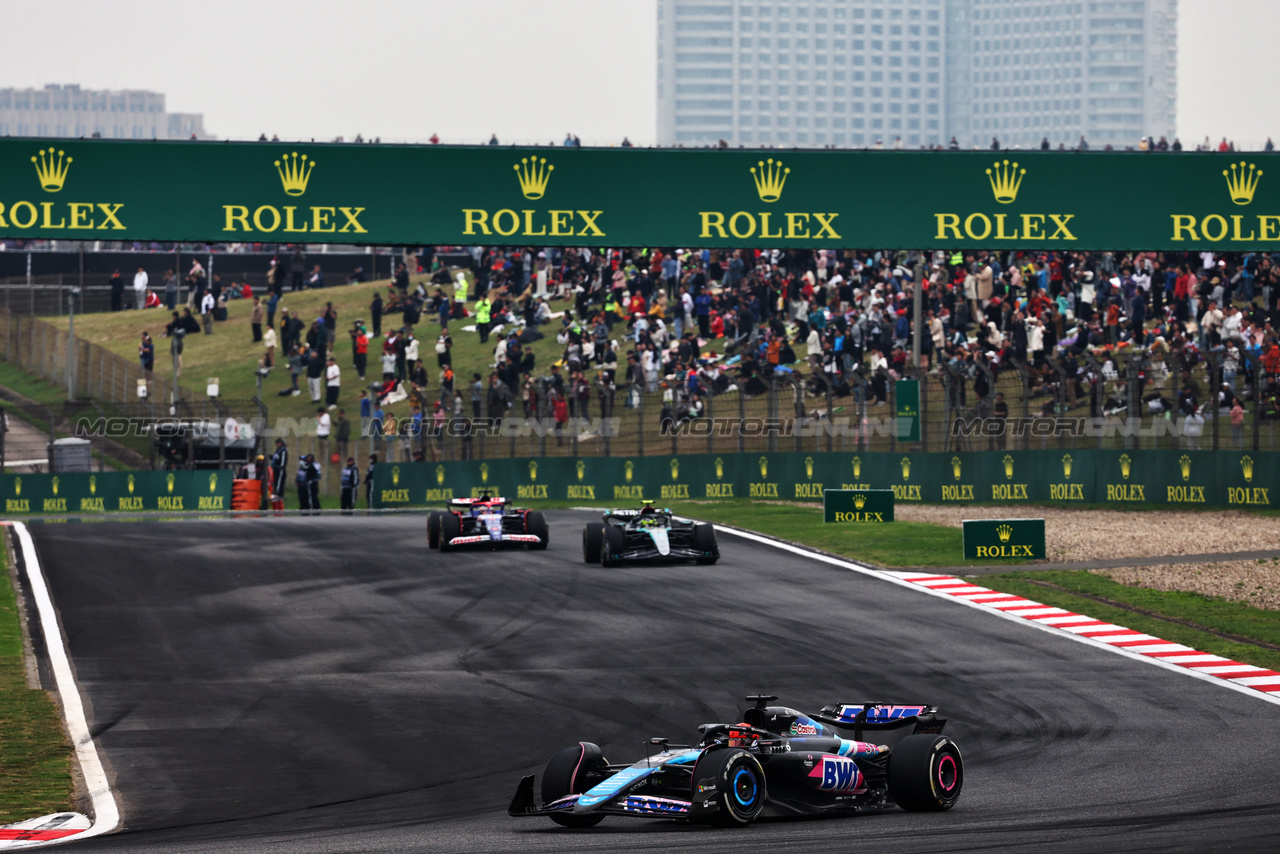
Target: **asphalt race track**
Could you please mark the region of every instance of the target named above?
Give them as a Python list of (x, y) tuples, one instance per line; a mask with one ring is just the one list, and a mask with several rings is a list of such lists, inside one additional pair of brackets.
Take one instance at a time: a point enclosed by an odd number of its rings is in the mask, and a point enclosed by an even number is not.
[[(546, 851), (694, 850), (707, 852), (848, 850), (961, 851), (1280, 850), (1280, 707), (924, 594), (721, 533), (721, 564), (604, 570), (581, 562), (580, 532), (586, 513), (553, 512), (549, 551), (428, 553), (423, 517), (271, 519), (172, 523), (32, 524), (97, 741), (120, 802), (124, 831), (70, 846), (75, 850), (171, 852)], [(553, 751), (579, 740), (597, 741), (613, 762), (636, 759), (650, 735), (686, 742), (701, 722), (737, 720), (746, 693), (769, 692), (805, 712), (836, 701), (923, 701), (939, 705), (967, 759), (964, 795), (948, 814), (910, 814), (897, 810), (846, 818), (763, 822), (744, 830), (720, 830), (660, 821), (611, 818), (590, 831), (563, 830), (545, 819), (512, 819), (504, 812), (520, 776), (538, 771)]]

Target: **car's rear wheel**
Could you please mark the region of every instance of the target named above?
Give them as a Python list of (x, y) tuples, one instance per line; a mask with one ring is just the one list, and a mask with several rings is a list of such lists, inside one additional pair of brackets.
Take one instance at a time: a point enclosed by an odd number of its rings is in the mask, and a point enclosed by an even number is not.
[(714, 526), (709, 524), (697, 524), (694, 528), (694, 538), (695, 548), (707, 554), (697, 559), (697, 563), (701, 565), (711, 565), (716, 563), (719, 557), (719, 551)]
[(428, 548), (439, 548), (440, 530), (442, 513), (438, 511), (428, 513), (427, 522)]
[[(543, 771), (541, 791), (544, 807), (570, 794), (581, 794), (590, 788), (589, 777), (606, 773), (608, 764), (600, 748), (592, 743), (584, 742), (557, 752), (548, 762)], [(568, 827), (584, 828), (594, 826), (604, 819), (603, 815), (578, 815), (567, 814), (549, 816), (555, 823)]]
[(693, 775), (693, 804), (689, 818), (724, 827), (742, 827), (748, 825), (758, 817), (766, 802), (768, 794), (765, 776), (759, 761), (747, 751), (735, 749), (713, 751), (699, 760)]
[(549, 529), (543, 513), (536, 511), (531, 511), (526, 514), (525, 523), (526, 533), (540, 537), (540, 542), (528, 545), (531, 550), (542, 550), (547, 548), (549, 543)]
[(909, 811), (940, 811), (950, 809), (958, 801), (963, 783), (963, 761), (957, 745), (944, 735), (910, 735), (896, 743), (889, 757), (887, 779), (890, 794), (898, 805)]
[(461, 535), (461, 520), (455, 513), (445, 513), (441, 515), (439, 537), (439, 548), (441, 552), (452, 552), (456, 547), (450, 544), (450, 540)]
[(625, 546), (625, 535), (621, 528), (613, 525), (605, 525), (603, 531), (602, 546), (600, 552), (600, 561), (602, 566), (609, 567), (620, 565), (622, 556)]
[(586, 563), (595, 563), (600, 561), (605, 527), (603, 523), (597, 522), (590, 522), (585, 525), (583, 532), (583, 558)]

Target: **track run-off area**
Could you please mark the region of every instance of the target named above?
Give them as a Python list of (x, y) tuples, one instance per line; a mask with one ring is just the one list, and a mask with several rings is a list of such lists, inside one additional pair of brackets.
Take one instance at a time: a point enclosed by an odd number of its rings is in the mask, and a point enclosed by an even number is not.
[[(432, 851), (812, 850), (891, 846), (902, 851), (1147, 850), (1274, 850), (1280, 846), (1276, 791), (1280, 791), (1280, 707), (1266, 698), (1019, 620), (805, 553), (720, 530), (720, 564), (603, 568), (582, 563), (580, 537), (588, 512), (550, 510), (551, 544), (547, 551), (427, 551), (424, 516), (31, 525), (30, 534), (57, 613), (87, 722), (121, 816), (119, 832), (67, 844), (85, 851), (287, 852)], [(744, 830), (721, 830), (655, 820), (609, 819), (590, 831), (563, 830), (544, 819), (512, 819), (504, 812), (522, 774), (538, 773), (554, 751), (580, 740), (597, 742), (613, 762), (634, 761), (652, 736), (687, 743), (700, 723), (738, 721), (746, 694), (768, 693), (805, 712), (833, 702), (922, 702), (936, 705), (965, 756), (965, 790), (955, 810), (927, 815), (890, 810), (851, 817), (760, 822)]]

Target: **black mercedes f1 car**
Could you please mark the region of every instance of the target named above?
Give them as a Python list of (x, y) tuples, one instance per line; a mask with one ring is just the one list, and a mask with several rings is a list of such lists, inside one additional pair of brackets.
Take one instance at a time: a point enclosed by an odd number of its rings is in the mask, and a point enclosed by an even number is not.
[(428, 546), (446, 553), (464, 546), (496, 547), (500, 545), (523, 545), (535, 550), (546, 549), (549, 543), (549, 529), (542, 512), (512, 507), (507, 499), (485, 493), (478, 498), (463, 498), (450, 500), (448, 511), (432, 511), (427, 518)]
[(508, 810), (511, 816), (545, 816), (561, 826), (592, 827), (609, 815), (668, 818), (733, 827), (747, 825), (759, 817), (852, 812), (896, 805), (909, 811), (942, 811), (955, 806), (963, 785), (963, 763), (958, 745), (941, 733), (947, 721), (937, 717), (935, 707), (919, 704), (843, 703), (825, 707), (809, 717), (791, 708), (767, 705), (777, 697), (758, 694), (737, 724), (703, 724), (695, 745), (671, 746), (664, 737), (650, 740), (655, 752), (629, 765), (611, 765), (597, 745), (585, 741), (557, 752), (543, 769), (540, 807), (534, 799), (534, 775), (523, 777)]
[(669, 510), (655, 508), (652, 501), (644, 501), (640, 510), (614, 510), (603, 513), (603, 522), (590, 522), (585, 526), (583, 534), (583, 556), (586, 563), (599, 563), (605, 567), (637, 562), (693, 560), (700, 564), (715, 564), (720, 556), (714, 526), (678, 517)]

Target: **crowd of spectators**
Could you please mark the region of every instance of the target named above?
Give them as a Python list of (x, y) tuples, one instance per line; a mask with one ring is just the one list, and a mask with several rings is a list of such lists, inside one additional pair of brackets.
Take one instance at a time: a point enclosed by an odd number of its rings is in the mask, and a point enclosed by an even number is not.
[[(1280, 359), (1275, 330), (1280, 321), (1280, 257), (1268, 254), (1053, 252), (686, 250), (493, 249), (473, 249), (472, 282), (459, 300), (439, 288), (421, 297), (432, 313), (469, 324), (482, 341), (495, 341), (492, 374), (474, 378), (469, 398), (477, 415), (483, 400), (487, 414), (554, 412), (557, 422), (574, 415), (609, 414), (615, 402), (635, 407), (644, 393), (662, 392), (661, 426), (704, 416), (714, 395), (734, 390), (757, 395), (778, 384), (800, 385), (809, 397), (855, 398), (869, 406), (884, 405), (889, 381), (913, 369), (912, 299), (918, 280), (923, 283), (919, 370), (943, 377), (957, 407), (989, 415), (1001, 409), (994, 383), (1003, 372), (1015, 371), (1028, 395), (1043, 398), (1042, 415), (1087, 404), (1094, 415), (1122, 412), (1140, 398), (1144, 411), (1198, 419), (1252, 405), (1255, 374), (1263, 393), (1257, 404), (1260, 417), (1278, 417), (1275, 382)], [(556, 365), (536, 366), (526, 344), (552, 333), (563, 347)], [(1118, 360), (1139, 353), (1146, 359), (1136, 397), (1130, 399)], [(1206, 388), (1208, 364), (1215, 364), (1221, 387)], [(1165, 388), (1175, 372), (1178, 388)]]

